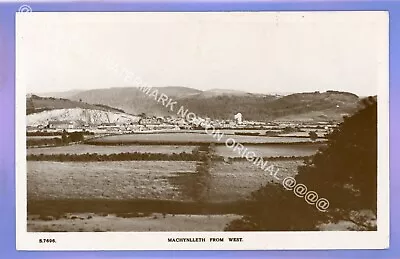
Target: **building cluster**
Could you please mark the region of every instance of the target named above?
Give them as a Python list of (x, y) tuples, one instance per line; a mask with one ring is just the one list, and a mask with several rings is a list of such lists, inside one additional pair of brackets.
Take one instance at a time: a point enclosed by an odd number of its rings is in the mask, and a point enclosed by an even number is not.
[[(232, 119), (221, 120), (208, 118), (196, 118), (197, 121), (190, 122), (180, 117), (176, 117), (166, 116), (162, 117), (150, 116), (142, 116), (137, 122), (124, 123), (112, 122), (97, 124), (90, 124), (82, 122), (61, 120), (63, 121), (50, 121), (46, 124), (33, 127), (27, 127), (27, 131), (44, 131), (51, 132), (66, 131), (70, 132), (77, 131), (88, 131), (96, 133), (111, 133), (109, 132), (122, 133), (149, 132), (160, 131), (170, 131), (185, 130), (198, 129), (205, 125), (209, 125), (215, 128), (224, 129), (278, 129), (292, 127), (299, 127), (298, 122), (284, 122), (280, 123), (268, 122), (252, 121), (244, 120), (241, 113), (237, 113), (232, 116)], [(332, 126), (328, 123), (321, 122), (307, 127), (322, 127), (326, 129)]]

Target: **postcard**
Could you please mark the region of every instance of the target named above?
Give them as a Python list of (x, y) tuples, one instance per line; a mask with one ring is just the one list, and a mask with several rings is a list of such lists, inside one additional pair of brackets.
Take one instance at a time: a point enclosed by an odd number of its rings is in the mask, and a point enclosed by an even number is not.
[(24, 9), (16, 14), (16, 176), (17, 250), (268, 250), (309, 249), (383, 249), (389, 246), (389, 15), (386, 11), (261, 12), (37, 12)]

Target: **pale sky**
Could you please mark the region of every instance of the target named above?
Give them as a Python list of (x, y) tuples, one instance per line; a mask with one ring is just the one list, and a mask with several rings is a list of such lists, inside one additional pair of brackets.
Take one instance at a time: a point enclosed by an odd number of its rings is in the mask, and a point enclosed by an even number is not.
[(317, 12), (289, 13), (264, 12), (186, 13), (33, 13), (17, 13), (17, 83), (26, 86), (28, 93), (52, 92), (130, 86), (135, 86), (135, 82), (124, 80), (124, 75), (129, 72), (150, 86), (185, 86), (203, 90), (219, 88), (259, 93), (276, 93), (336, 90), (352, 92), (362, 96), (377, 94), (377, 88), (387, 77), (388, 47), (388, 18), (386, 12)]

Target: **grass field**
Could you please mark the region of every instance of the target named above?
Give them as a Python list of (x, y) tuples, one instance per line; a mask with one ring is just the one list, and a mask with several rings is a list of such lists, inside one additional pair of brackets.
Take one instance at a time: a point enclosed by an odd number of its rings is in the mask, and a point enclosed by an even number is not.
[[(251, 193), (261, 186), (273, 181), (279, 181), (247, 161), (236, 161), (229, 163), (214, 160), (205, 185), (200, 188), (203, 192), (203, 196), (201, 200), (194, 194), (194, 190), (198, 190), (199, 174), (196, 170), (196, 162), (160, 161), (87, 162), (70, 162), (28, 161), (27, 185), (28, 199), (28, 231), (38, 232), (67, 231), (80, 232), (89, 231), (222, 231), (227, 223), (237, 218), (248, 210), (254, 204), (248, 200)], [(276, 161), (270, 162), (279, 168), (278, 177), (282, 178), (296, 174), (297, 168), (302, 162), (298, 160), (290, 161)], [(64, 217), (69, 213), (80, 214), (74, 217)], [(80, 215), (85, 215), (94, 214), (90, 218)]]
[(170, 184), (169, 178), (180, 174), (191, 173), (195, 173), (195, 162), (185, 162), (175, 161), (171, 162), (159, 161), (134, 161), (112, 162), (67, 162), (27, 161), (28, 171), (27, 177), (28, 185), (28, 197), (33, 200), (76, 199), (154, 199), (183, 200), (184, 198), (180, 193), (179, 186), (174, 186)]
[[(318, 150), (320, 148), (325, 146), (325, 144), (320, 144), (301, 144), (279, 145), (267, 145), (269, 144), (261, 145), (256, 145), (248, 144), (244, 145), (248, 150), (249, 152), (252, 151), (258, 156), (265, 157), (274, 157), (283, 156), (287, 157), (292, 156), (309, 156), (315, 154)], [(236, 151), (235, 153), (232, 148), (228, 148), (227, 146), (223, 145), (219, 145), (215, 147), (215, 151), (216, 155), (228, 157), (238, 157), (241, 155)]]
[(165, 154), (180, 153), (184, 152), (191, 153), (195, 146), (173, 145), (135, 145), (113, 146), (105, 146), (91, 145), (79, 144), (77, 145), (61, 146), (57, 147), (35, 148), (31, 148), (27, 149), (27, 155), (52, 154), (80, 154), (93, 153), (102, 154), (123, 153), (127, 152), (154, 153), (161, 153)]
[[(300, 137), (309, 138), (309, 132), (312, 131), (311, 129), (310, 131), (300, 132), (286, 133), (282, 133), (278, 135), (281, 137)], [(326, 132), (327, 131), (322, 131), (315, 130), (319, 138), (323, 138), (325, 136)]]
[[(191, 201), (196, 200), (193, 191), (197, 185), (199, 175), (195, 172), (196, 162), (160, 161), (133, 161), (111, 162), (66, 162), (28, 161), (28, 196), (30, 200), (106, 199), (117, 200), (150, 199), (162, 200)], [(208, 181), (210, 190), (205, 200), (209, 202), (234, 201), (245, 199), (253, 191), (257, 189), (262, 185), (276, 180), (246, 160), (232, 163), (218, 162), (213, 163)], [(283, 178), (289, 175), (295, 175), (297, 171), (297, 166), (303, 162), (295, 159), (294, 161), (275, 161), (270, 163), (279, 168), (278, 176)]]
[(260, 168), (247, 161), (234, 162), (231, 164), (220, 162), (213, 165), (211, 172), (209, 199), (210, 199), (214, 202), (229, 202), (248, 199), (251, 192), (255, 191), (262, 186), (272, 182), (281, 182), (286, 176), (295, 176), (297, 173), (297, 167), (304, 162), (301, 160), (294, 160), (290, 161), (274, 161), (269, 164), (274, 165), (275, 168), (279, 168), (277, 175), (282, 180), (278, 180)]
[(98, 138), (90, 141), (90, 143), (101, 145), (102, 144), (121, 144), (144, 143), (165, 144), (172, 143), (176, 144), (181, 143), (183, 144), (188, 143), (192, 144), (201, 143), (224, 143), (229, 138), (234, 139), (236, 143), (243, 143), (241, 144), (250, 143), (289, 143), (306, 142), (310, 142), (310, 139), (306, 138), (275, 137), (256, 136), (230, 135), (225, 135), (219, 140), (211, 135), (198, 133), (154, 133), (152, 134), (129, 134), (121, 135), (109, 136), (102, 138)]

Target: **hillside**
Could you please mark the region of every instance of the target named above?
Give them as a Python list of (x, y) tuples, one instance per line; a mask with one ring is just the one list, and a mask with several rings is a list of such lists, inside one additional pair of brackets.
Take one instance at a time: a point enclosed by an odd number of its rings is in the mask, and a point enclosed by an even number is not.
[(36, 113), (49, 110), (60, 109), (80, 108), (85, 109), (89, 109), (107, 111), (119, 112), (124, 113), (124, 111), (120, 109), (114, 108), (100, 103), (98, 104), (91, 104), (81, 101), (72, 101), (68, 99), (61, 98), (47, 97), (43, 97), (35, 95), (28, 95), (26, 99), (26, 113), (29, 114)]
[(69, 99), (70, 97), (75, 95), (82, 91), (80, 90), (68, 90), (70, 91), (55, 92), (51, 92), (39, 93), (35, 94), (42, 97), (48, 97), (61, 98), (65, 98)]
[(119, 123), (124, 123), (137, 122), (140, 118), (137, 116), (126, 114), (123, 110), (100, 104), (91, 104), (81, 101), (72, 101), (64, 98), (42, 97), (35, 95), (28, 95), (26, 99), (27, 124), (28, 126), (47, 125), (49, 121), (70, 121), (79, 122), (85, 124)]
[[(97, 89), (79, 92), (79, 93), (69, 98), (72, 100), (82, 100), (88, 103), (102, 103), (106, 105), (119, 108), (131, 114), (138, 114), (145, 113), (151, 115), (162, 116), (168, 114), (165, 108), (153, 100), (149, 99), (145, 94), (135, 87), (125, 87), (123, 88), (119, 88)], [(183, 87), (177, 87), (167, 87), (159, 88), (155, 87), (152, 89), (158, 89), (160, 93), (164, 93), (170, 97), (176, 99), (180, 97), (185, 97), (195, 95), (201, 93), (201, 90)]]
[(91, 124), (114, 123), (126, 123), (137, 122), (140, 118), (140, 117), (123, 113), (109, 111), (88, 109), (76, 108), (72, 108), (68, 109), (63, 109), (47, 110), (42, 112), (30, 114), (27, 117), (27, 126), (47, 125), (49, 121), (71, 121), (78, 122), (84, 124)]
[[(178, 102), (178, 108), (182, 105), (199, 116), (206, 116), (215, 119), (224, 119), (233, 118), (233, 114), (241, 112), (245, 120), (283, 120), (318, 121), (341, 120), (343, 115), (350, 114), (357, 110), (359, 100), (358, 96), (350, 93), (334, 91), (330, 91), (322, 93), (317, 92), (307, 93), (298, 93), (285, 96), (255, 94), (238, 91), (216, 89), (205, 91), (184, 87), (162, 87), (156, 88), (160, 93), (164, 93)], [(176, 115), (155, 101), (149, 98), (135, 87), (119, 88), (97, 89), (80, 92), (70, 98), (76, 101), (81, 100), (88, 103), (101, 103), (109, 106), (116, 107), (132, 114), (137, 114), (144, 113), (148, 115), (164, 116), (165, 115)]]
[(191, 111), (201, 116), (206, 116), (221, 119), (232, 118), (233, 114), (240, 112), (246, 120), (268, 120), (313, 121), (326, 121), (333, 120), (337, 121), (342, 119), (343, 115), (351, 114), (357, 110), (359, 99), (356, 95), (349, 93), (331, 91), (323, 93), (316, 92), (312, 93), (299, 93), (281, 97), (269, 95), (221, 95), (213, 97), (198, 96), (179, 99), (179, 104), (183, 105)]
[(301, 120), (316, 120), (321, 121), (336, 120), (341, 120), (343, 116), (354, 113), (358, 108), (360, 99), (357, 95), (344, 92), (332, 91), (328, 91), (323, 93), (316, 92), (310, 93), (301, 93), (293, 94), (279, 98), (273, 102), (268, 106), (270, 117), (276, 120)]

